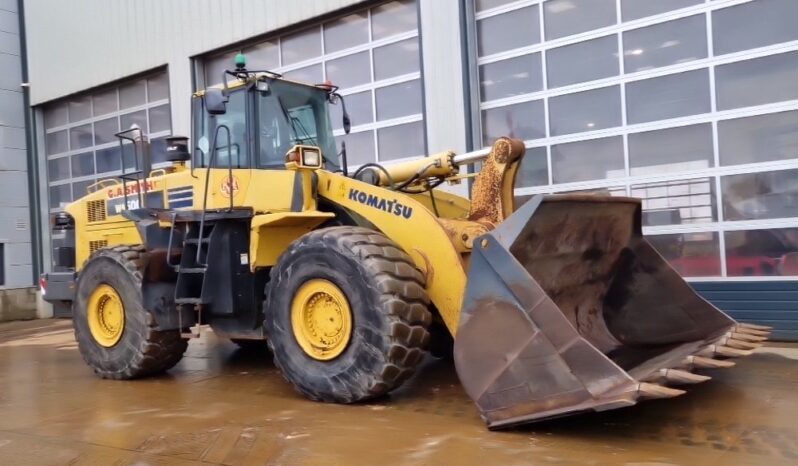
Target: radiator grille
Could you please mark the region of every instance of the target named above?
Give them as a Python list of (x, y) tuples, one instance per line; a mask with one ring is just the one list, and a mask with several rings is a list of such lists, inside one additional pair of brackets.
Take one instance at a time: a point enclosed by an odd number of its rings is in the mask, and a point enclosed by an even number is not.
[(95, 200), (87, 202), (87, 214), (88, 222), (98, 222), (106, 220), (106, 211), (105, 200)]
[(89, 253), (93, 253), (99, 249), (106, 247), (107, 247), (108, 243), (107, 240), (99, 240), (95, 241), (90, 241), (89, 244)]

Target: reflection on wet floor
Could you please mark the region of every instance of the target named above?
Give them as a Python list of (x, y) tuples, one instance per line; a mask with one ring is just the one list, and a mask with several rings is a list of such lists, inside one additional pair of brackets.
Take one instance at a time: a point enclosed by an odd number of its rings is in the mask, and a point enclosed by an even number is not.
[(430, 359), (411, 383), (386, 398), (353, 407), (310, 402), (297, 395), (274, 368), (267, 351), (246, 352), (209, 334), (191, 342), (186, 358), (167, 376), (131, 382), (98, 380), (83, 363), (73, 341), (71, 322), (51, 320), (0, 324), (0, 465), (212, 464), (363, 465), (616, 464), (684, 464), (691, 465), (798, 464), (798, 397), (794, 388), (798, 379), (798, 347), (766, 347), (734, 368), (709, 372), (714, 380), (693, 388), (683, 397), (640, 404), (632, 408), (550, 421), (504, 432), (489, 432), (459, 385), (450, 361)]

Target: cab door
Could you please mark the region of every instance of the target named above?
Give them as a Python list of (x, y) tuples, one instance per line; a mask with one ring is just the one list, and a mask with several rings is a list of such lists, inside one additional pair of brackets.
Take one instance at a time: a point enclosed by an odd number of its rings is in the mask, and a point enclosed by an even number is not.
[[(229, 91), (226, 112), (220, 115), (211, 115), (203, 111), (202, 120), (195, 128), (198, 136), (196, 145), (200, 160), (199, 186), (195, 190), (195, 208), (201, 209), (203, 205), (204, 188), (204, 175), (209, 176), (207, 194), (207, 209), (215, 209), (245, 206), (246, 193), (250, 185), (253, 162), (253, 135), (255, 134), (253, 93), (247, 87), (243, 86)], [(211, 171), (206, 170), (210, 164)]]

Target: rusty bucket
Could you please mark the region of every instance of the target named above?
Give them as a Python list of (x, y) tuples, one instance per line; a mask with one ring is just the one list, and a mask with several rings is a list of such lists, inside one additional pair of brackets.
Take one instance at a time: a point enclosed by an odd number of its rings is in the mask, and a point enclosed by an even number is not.
[(716, 358), (748, 355), (767, 335), (767, 328), (739, 324), (696, 294), (641, 235), (641, 203), (637, 199), (587, 195), (535, 196), (499, 226), (476, 241), (470, 261), (467, 286), (454, 351), (456, 370), (469, 396), (475, 401), (490, 429), (588, 411), (598, 411), (633, 405), (641, 399), (674, 397), (685, 392), (671, 386), (701, 382), (709, 378), (690, 372), (694, 369), (729, 366), (733, 363)]

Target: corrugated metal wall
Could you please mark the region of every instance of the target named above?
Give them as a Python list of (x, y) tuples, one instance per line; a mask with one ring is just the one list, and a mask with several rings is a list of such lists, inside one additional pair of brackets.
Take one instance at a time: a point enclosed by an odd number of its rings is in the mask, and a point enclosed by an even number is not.
[(698, 293), (717, 307), (726, 312), (735, 319), (744, 322), (772, 326), (774, 330), (770, 340), (785, 341), (798, 341), (798, 282), (792, 281), (757, 281), (755, 282), (703, 282), (691, 284)]
[(189, 93), (191, 89), (191, 56), (291, 25), (361, 2), (357, 0), (77, 0), (64, 1), (43, 0), (25, 0), (29, 67), (31, 87), (31, 104), (35, 105), (164, 65), (169, 65), (174, 132), (187, 134), (189, 130)]

